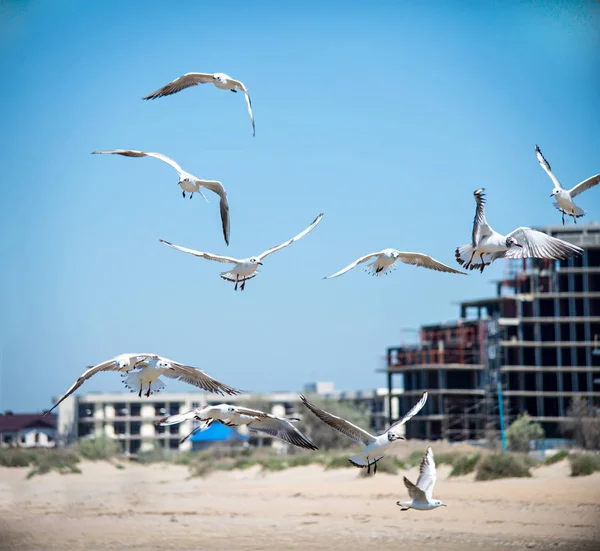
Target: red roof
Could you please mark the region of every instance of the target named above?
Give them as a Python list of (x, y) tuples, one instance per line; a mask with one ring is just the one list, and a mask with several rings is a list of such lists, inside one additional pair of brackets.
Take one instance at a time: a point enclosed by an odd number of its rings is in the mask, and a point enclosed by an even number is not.
[(6, 414), (4, 415), (0, 415), (0, 432), (7, 431), (16, 431), (27, 428), (42, 427), (56, 429), (56, 415), (52, 414), (43, 417), (42, 414)]

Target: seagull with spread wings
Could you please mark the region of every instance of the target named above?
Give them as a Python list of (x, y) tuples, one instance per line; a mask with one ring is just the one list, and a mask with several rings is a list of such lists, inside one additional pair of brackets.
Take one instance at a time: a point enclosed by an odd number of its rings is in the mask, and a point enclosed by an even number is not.
[(442, 272), (467, 275), (463, 272), (452, 268), (422, 253), (406, 252), (402, 252), (389, 248), (381, 251), (368, 254), (358, 259), (341, 270), (323, 279), (331, 279), (342, 275), (355, 267), (368, 261), (374, 259), (372, 262), (365, 267), (365, 271), (370, 271), (373, 275), (378, 276), (389, 273), (396, 268), (398, 260), (404, 263), (429, 269)]
[(223, 234), (226, 244), (229, 245), (230, 224), (229, 209), (228, 201), (226, 192), (221, 182), (214, 180), (206, 180), (200, 179), (182, 169), (180, 165), (172, 159), (160, 153), (118, 149), (116, 150), (104, 150), (91, 152), (94, 154), (116, 154), (129, 157), (153, 157), (166, 163), (176, 170), (179, 175), (179, 180), (178, 184), (181, 188), (183, 197), (186, 198), (186, 192), (190, 193), (190, 200), (193, 196), (193, 193), (199, 193), (204, 199), (208, 201), (202, 192), (201, 188), (207, 189), (219, 195), (220, 199), (220, 213), (221, 217)]
[(377, 470), (377, 462), (383, 457), (391, 444), (397, 440), (404, 440), (404, 437), (398, 434), (397, 430), (419, 412), (424, 406), (427, 400), (427, 391), (425, 391), (418, 401), (404, 417), (394, 423), (381, 435), (375, 436), (344, 419), (329, 413), (312, 404), (305, 396), (301, 395), (300, 397), (305, 406), (321, 420), (337, 431), (354, 441), (364, 446), (363, 450), (358, 454), (348, 459), (351, 464), (360, 468), (367, 468), (367, 474), (370, 474), (371, 466), (374, 466), (374, 475)]
[(50, 412), (95, 374), (104, 371), (116, 371), (121, 372), (125, 386), (133, 392), (139, 391), (137, 396), (141, 397), (143, 390), (146, 397), (165, 388), (165, 384), (160, 380), (161, 376), (182, 381), (213, 393), (233, 395), (241, 394), (240, 391), (218, 381), (200, 370), (154, 354), (122, 354), (112, 359), (88, 368), (53, 406), (46, 414)]
[(447, 505), (438, 500), (432, 499), (432, 493), (436, 480), (436, 467), (432, 448), (428, 447), (420, 465), (420, 473), (416, 485), (411, 482), (406, 476), (403, 477), (404, 483), (408, 491), (411, 501), (398, 501), (396, 504), (402, 507), (401, 511), (406, 511), (410, 508), (423, 511), (430, 510)]
[(526, 227), (519, 227), (507, 235), (500, 234), (492, 229), (487, 222), (484, 209), (485, 201), (484, 188), (475, 191), (474, 195), (477, 206), (472, 231), (472, 243), (459, 246), (455, 252), (457, 262), (466, 269), (480, 269), (481, 272), (496, 259), (503, 258), (515, 259), (520, 258), (565, 259), (583, 253), (582, 249), (563, 240), (552, 237), (542, 232)]
[(177, 424), (194, 418), (202, 423), (181, 440), (181, 444), (196, 433), (206, 429), (215, 421), (230, 427), (246, 425), (250, 431), (265, 434), (277, 438), (301, 448), (312, 450), (319, 449), (296, 428), (291, 424), (300, 421), (296, 418), (281, 418), (255, 409), (227, 404), (219, 404), (202, 408), (200, 407), (186, 413), (172, 415), (155, 422), (162, 426)]
[(147, 100), (154, 99), (174, 94), (182, 90), (199, 84), (212, 83), (219, 89), (224, 90), (229, 90), (235, 93), (239, 90), (243, 92), (245, 96), (248, 111), (252, 127), (253, 136), (255, 136), (255, 126), (250, 96), (247, 89), (243, 83), (223, 73), (216, 73), (212, 74), (202, 73), (187, 73), (145, 97), (142, 99)]
[(577, 218), (585, 215), (585, 211), (573, 203), (573, 198), (600, 183), (600, 173), (592, 176), (581, 182), (569, 190), (564, 189), (557, 178), (553, 173), (550, 165), (543, 155), (539, 147), (536, 144), (535, 149), (537, 158), (540, 165), (552, 180), (554, 187), (551, 197), (553, 197), (557, 200), (552, 204), (562, 213), (562, 220), (563, 226), (565, 222), (564, 218), (565, 214), (572, 217), (575, 223)]
[(314, 229), (320, 221), (323, 216), (321, 212), (311, 224), (311, 225), (299, 234), (285, 242), (269, 249), (259, 255), (243, 259), (238, 259), (194, 250), (176, 245), (161, 239), (160, 242), (180, 251), (188, 253), (201, 258), (227, 264), (234, 264), (233, 268), (220, 274), (221, 278), (227, 281), (234, 282), (235, 286), (234, 290), (238, 290), (238, 284), (241, 284), (239, 289), (244, 290), (246, 281), (253, 278), (258, 274), (257, 269), (259, 265), (263, 265), (262, 260), (269, 255), (286, 247), (292, 243), (300, 239)]

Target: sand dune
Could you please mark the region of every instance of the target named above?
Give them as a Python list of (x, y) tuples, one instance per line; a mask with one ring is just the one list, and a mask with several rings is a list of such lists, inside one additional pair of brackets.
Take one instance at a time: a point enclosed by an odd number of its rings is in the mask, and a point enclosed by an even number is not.
[[(26, 480), (27, 469), (0, 468), (0, 550), (95, 549), (260, 550), (290, 549), (344, 551), (373, 546), (379, 550), (398, 549), (400, 545), (412, 544), (414, 549), (449, 551), (472, 549), (593, 549), (597, 541), (600, 516), (600, 474), (570, 479), (568, 462), (534, 469), (534, 478), (475, 482), (472, 476), (448, 479), (449, 468), (440, 466), (435, 495), (450, 506), (428, 512), (401, 512), (394, 502), (406, 496), (401, 476), (379, 473), (374, 477), (360, 478), (356, 469), (323, 470), (320, 466), (301, 467), (271, 474), (256, 467), (244, 471), (218, 472), (204, 478), (189, 479), (187, 467), (168, 465), (129, 465), (121, 471), (109, 464), (85, 462), (80, 475), (61, 475), (54, 473)], [(403, 473), (416, 480), (417, 468)]]

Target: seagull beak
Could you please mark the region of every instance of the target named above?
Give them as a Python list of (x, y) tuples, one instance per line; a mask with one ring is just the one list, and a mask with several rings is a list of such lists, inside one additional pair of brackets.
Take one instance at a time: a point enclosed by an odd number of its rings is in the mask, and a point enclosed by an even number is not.
[(551, 198), (555, 195), (553, 194), (551, 194), (550, 197)]
[(441, 506), (447, 507), (447, 505), (445, 504), (441, 504)]
[(258, 264), (259, 265), (261, 265), (262, 267), (263, 263), (259, 261)]
[(516, 246), (520, 248), (523, 248), (523, 245), (516, 243), (513, 245)]

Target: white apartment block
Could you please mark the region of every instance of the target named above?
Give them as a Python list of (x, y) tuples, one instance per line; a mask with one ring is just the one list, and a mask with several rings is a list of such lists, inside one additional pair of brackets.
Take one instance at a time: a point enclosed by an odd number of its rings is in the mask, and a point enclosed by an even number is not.
[[(275, 415), (300, 417), (307, 413), (299, 398), (299, 393), (277, 392), (224, 397), (199, 391), (186, 393), (161, 393), (139, 398), (133, 393), (92, 393), (81, 395), (73, 395), (63, 401), (58, 408), (57, 432), (59, 445), (67, 445), (92, 434), (106, 436), (121, 441), (124, 454), (131, 455), (153, 448), (157, 442), (163, 447), (174, 450), (184, 451), (193, 448), (190, 440), (180, 445), (180, 440), (192, 431), (198, 422), (192, 420), (165, 427), (155, 425), (156, 421), (168, 415), (186, 412), (198, 407), (222, 403), (241, 404), (252, 406), (253, 402), (262, 406), (269, 404), (269, 412)], [(342, 400), (361, 405), (369, 412), (372, 430), (379, 431), (386, 429), (390, 413), (388, 403), (392, 404), (392, 418), (398, 418), (398, 397), (403, 391), (399, 389), (392, 389), (392, 399), (388, 401), (388, 389), (347, 392), (335, 391), (332, 383), (320, 383), (307, 384), (305, 392), (318, 394), (327, 399)], [(239, 431), (248, 435), (250, 446), (262, 446), (269, 445), (283, 450), (288, 445), (276, 439), (245, 432), (246, 427), (240, 427)]]

